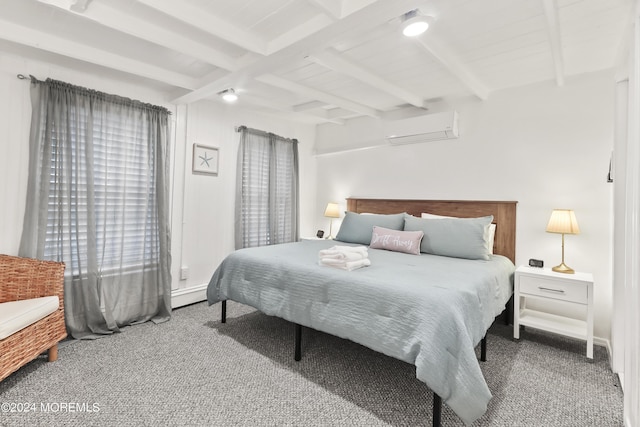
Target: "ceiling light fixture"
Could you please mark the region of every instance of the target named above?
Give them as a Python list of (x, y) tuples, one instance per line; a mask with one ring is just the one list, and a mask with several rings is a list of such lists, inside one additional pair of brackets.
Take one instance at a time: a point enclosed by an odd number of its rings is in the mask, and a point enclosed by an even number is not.
[(233, 88), (231, 88), (222, 91), (218, 93), (226, 102), (235, 102), (238, 98), (238, 96)]
[(428, 29), (429, 25), (428, 17), (421, 14), (417, 8), (408, 12), (401, 16), (402, 28), (402, 32), (404, 36), (410, 37), (414, 37), (419, 35), (423, 33)]

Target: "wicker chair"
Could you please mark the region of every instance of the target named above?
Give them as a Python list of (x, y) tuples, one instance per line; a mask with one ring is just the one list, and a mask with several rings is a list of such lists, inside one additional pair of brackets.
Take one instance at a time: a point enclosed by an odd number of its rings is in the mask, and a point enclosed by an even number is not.
[(5, 255), (0, 255), (0, 303), (49, 296), (59, 296), (59, 307), (56, 311), (0, 341), (0, 381), (44, 352), (48, 350), (48, 361), (55, 361), (57, 357), (57, 344), (67, 336), (64, 317), (63, 283), (65, 264), (60, 262), (45, 261)]

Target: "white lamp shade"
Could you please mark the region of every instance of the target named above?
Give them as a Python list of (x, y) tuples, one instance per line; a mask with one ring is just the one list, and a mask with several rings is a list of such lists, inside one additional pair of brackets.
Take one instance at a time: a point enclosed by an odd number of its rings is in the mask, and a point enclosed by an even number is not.
[(554, 209), (549, 220), (546, 231), (551, 233), (570, 234), (579, 234), (580, 230), (573, 210), (563, 209)]
[(338, 204), (336, 203), (330, 203), (332, 202), (328, 203), (324, 213), (325, 218), (326, 217), (335, 218), (339, 218), (340, 216), (340, 209)]

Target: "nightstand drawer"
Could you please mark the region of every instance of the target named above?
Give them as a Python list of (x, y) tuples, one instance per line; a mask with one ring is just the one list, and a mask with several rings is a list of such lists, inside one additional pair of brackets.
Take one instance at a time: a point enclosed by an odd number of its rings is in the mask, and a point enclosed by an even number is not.
[(532, 277), (524, 275), (520, 275), (519, 289), (520, 293), (525, 293), (531, 295), (585, 304), (588, 302), (588, 294), (587, 287), (580, 283), (565, 282), (555, 279), (552, 280), (541, 277)]

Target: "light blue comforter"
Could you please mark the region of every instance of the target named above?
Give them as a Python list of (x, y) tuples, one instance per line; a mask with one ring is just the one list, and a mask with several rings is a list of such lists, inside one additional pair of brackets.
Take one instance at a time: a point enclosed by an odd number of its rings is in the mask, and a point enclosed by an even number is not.
[(318, 251), (342, 242), (309, 241), (238, 250), (227, 257), (216, 270), (208, 286), (207, 294), (209, 305), (228, 299), (252, 306), (267, 314), (348, 339), (390, 356), (415, 365), (417, 378), (426, 383), (467, 425), (485, 413), (491, 394), (483, 376), (474, 350), (497, 315), (502, 312), (512, 292), (514, 264), (504, 256), (492, 256), (489, 261), (468, 260), (428, 255), (411, 255), (369, 248), (371, 266), (349, 271), (318, 265)]

